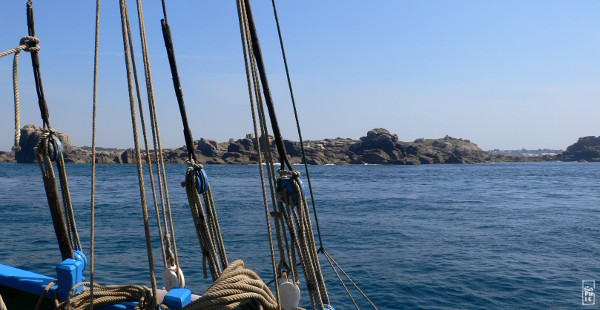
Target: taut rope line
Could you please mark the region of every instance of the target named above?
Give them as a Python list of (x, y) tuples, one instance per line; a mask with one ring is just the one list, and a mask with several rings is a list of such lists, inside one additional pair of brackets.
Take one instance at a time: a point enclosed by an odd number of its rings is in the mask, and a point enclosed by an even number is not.
[[(264, 205), (265, 214), (268, 232), (273, 275), (273, 281), (275, 282), (277, 306), (280, 308), (280, 300), (279, 291), (277, 283), (277, 275), (274, 249), (271, 226), (269, 215), (269, 204), (267, 196), (264, 171), (262, 165), (262, 161), (261, 148), (259, 138), (256, 113), (253, 99), (256, 95), (257, 105), (262, 105), (254, 69), (254, 57), (252, 52), (251, 43), (248, 37), (244, 0), (237, 0), (237, 8), (243, 51), (250, 103), (254, 129), (258, 160)], [(268, 177), (270, 182), (271, 178), (270, 173)], [(254, 95), (252, 93), (254, 82)], [(252, 78), (251, 75), (251, 65), (252, 67)], [(265, 142), (265, 147), (269, 147)]]
[(314, 217), (315, 217), (315, 221), (319, 240), (319, 252), (323, 252), (324, 250), (315, 203), (312, 187), (310, 175), (306, 158), (305, 148), (300, 126), (294, 95), (285, 51), (282, 36), (275, 3), (275, 0), (272, 0), (272, 5), (277, 28), (280, 45), (282, 53), (290, 95), (294, 113), (299, 140), (301, 148), (302, 156), (306, 174)]
[[(140, 91), (135, 56), (131, 35), (128, 36), (128, 37), (134, 81), (137, 103), (138, 105), (142, 132), (145, 149), (146, 162), (148, 166), (149, 179), (151, 184), (152, 196), (154, 204), (156, 218), (158, 225), (159, 236), (163, 261), (163, 266), (167, 267), (166, 253), (163, 240), (162, 227), (160, 224), (160, 213), (159, 213), (152, 166), (148, 144), (147, 133)], [(128, 32), (130, 35), (131, 33), (129, 18), (128, 13), (126, 16), (126, 21)]]
[[(188, 154), (188, 168), (186, 172), (185, 185), (191, 212), (194, 218), (194, 222), (199, 242), (203, 252), (203, 265), (205, 278), (207, 276), (205, 262), (208, 261), (213, 281), (216, 280), (222, 271), (228, 264), (227, 258), (219, 224), (216, 210), (210, 186), (202, 166), (198, 161), (195, 154), (192, 133), (189, 126), (186, 112), (182, 88), (177, 67), (170, 27), (168, 23), (165, 2), (162, 0), (162, 5), (164, 18), (161, 21), (162, 32), (169, 63), (175, 92), (182, 121), (185, 141)], [(199, 198), (201, 194), (204, 201), (204, 206)], [(218, 255), (218, 261), (216, 255)]]
[(126, 0), (120, 0), (121, 23), (126, 67), (127, 74), (128, 90), (130, 102), (131, 117), (137, 163), (139, 186), (143, 217), (149, 267), (152, 286), (152, 294), (156, 305), (157, 293), (157, 287), (154, 269), (154, 263), (153, 259), (150, 233), (146, 200), (145, 195), (144, 181), (141, 162), (141, 155), (137, 127), (135, 103), (133, 91), (131, 66), (130, 61), (128, 38), (130, 35), (126, 26), (127, 18)]
[(96, 18), (94, 58), (93, 98), (93, 111), (92, 146), (92, 161), (91, 184), (91, 209), (90, 249), (90, 310), (93, 310), (94, 298), (94, 249), (95, 227), (95, 191), (96, 151), (96, 142), (97, 98), (98, 59), (99, 41), (99, 22), (100, 0), (96, 0)]

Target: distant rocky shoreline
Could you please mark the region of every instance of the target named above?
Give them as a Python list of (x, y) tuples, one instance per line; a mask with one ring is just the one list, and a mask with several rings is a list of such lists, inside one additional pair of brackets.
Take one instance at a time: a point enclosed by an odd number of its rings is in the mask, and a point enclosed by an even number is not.
[[(347, 138), (338, 138), (319, 140), (309, 140), (304, 142), (307, 163), (316, 165), (333, 164), (384, 164), (407, 165), (432, 164), (454, 164), (498, 162), (548, 161), (600, 161), (600, 137), (583, 137), (561, 154), (530, 157), (505, 155), (484, 151), (468, 140), (446, 136), (439, 139), (420, 139), (410, 142), (399, 141), (398, 136), (381, 127), (369, 131), (358, 140)], [(198, 158), (202, 163), (217, 164), (257, 164), (256, 141), (251, 134), (244, 138), (221, 143), (203, 138), (194, 142)], [(41, 133), (41, 129), (33, 125), (27, 125), (21, 129), (20, 152), (0, 152), (0, 161), (6, 162), (33, 163), (35, 158), (33, 149)], [(66, 162), (77, 163), (91, 163), (91, 148), (73, 146), (65, 133), (58, 133), (63, 145), (63, 150)], [(96, 154), (96, 163), (114, 163), (127, 164), (136, 162), (133, 149), (122, 150), (98, 148)], [(186, 147), (163, 149), (163, 158), (168, 163), (184, 163), (187, 158)], [(284, 144), (292, 163), (302, 163), (302, 150), (299, 142), (285, 140)], [(275, 150), (274, 140), (270, 137), (270, 147)]]

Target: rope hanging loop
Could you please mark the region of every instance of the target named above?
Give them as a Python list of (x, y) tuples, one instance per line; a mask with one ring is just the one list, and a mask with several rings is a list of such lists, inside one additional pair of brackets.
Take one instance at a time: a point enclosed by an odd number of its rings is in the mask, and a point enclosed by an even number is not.
[(18, 76), (18, 64), (19, 56), (21, 51), (32, 52), (37, 52), (40, 50), (40, 46), (36, 45), (41, 41), (37, 37), (33, 36), (25, 36), (21, 38), (19, 45), (15, 48), (0, 53), (0, 58), (1, 58), (14, 53), (13, 68), (13, 87), (15, 114), (15, 127), (14, 144), (12, 148), (13, 152), (19, 152), (21, 149), (19, 144), (20, 142), (20, 116), (19, 99)]

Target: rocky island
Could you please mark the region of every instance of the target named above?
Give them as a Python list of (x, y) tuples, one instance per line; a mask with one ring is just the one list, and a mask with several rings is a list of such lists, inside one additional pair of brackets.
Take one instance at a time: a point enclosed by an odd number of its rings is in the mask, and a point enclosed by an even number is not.
[(559, 155), (557, 157), (558, 160), (567, 161), (592, 162), (600, 162), (600, 137), (587, 136), (579, 138), (577, 142), (571, 145), (563, 152)]
[[(530, 158), (519, 156), (507, 156), (484, 151), (468, 140), (448, 136), (438, 139), (420, 139), (410, 142), (399, 141), (398, 136), (381, 127), (369, 131), (358, 140), (347, 138), (339, 138), (305, 141), (305, 150), (307, 163), (316, 165), (333, 164), (388, 164), (407, 165), (430, 164), (451, 164), (497, 162), (561, 160), (553, 156)], [(221, 143), (203, 138), (194, 142), (198, 158), (202, 163), (217, 164), (257, 164), (256, 141), (251, 134), (244, 138)], [(41, 133), (41, 129), (33, 125), (27, 125), (21, 129), (20, 152), (0, 152), (0, 161), (14, 161), (22, 163), (31, 163), (35, 161), (34, 147)], [(91, 163), (91, 151), (89, 147), (79, 147), (72, 145), (67, 135), (63, 133), (57, 133), (61, 139), (66, 162), (79, 163)], [(96, 163), (136, 163), (133, 149), (122, 150), (98, 148), (96, 154)], [(163, 149), (163, 157), (167, 163), (184, 163), (187, 158), (186, 147)], [(302, 150), (299, 142), (286, 140), (284, 144), (292, 163), (302, 163)], [(600, 160), (600, 138), (596, 138), (596, 152), (593, 158)], [(569, 150), (574, 151), (571, 145), (567, 150), (566, 158), (579, 158), (570, 155)], [(275, 142), (269, 137), (271, 150), (275, 150)]]

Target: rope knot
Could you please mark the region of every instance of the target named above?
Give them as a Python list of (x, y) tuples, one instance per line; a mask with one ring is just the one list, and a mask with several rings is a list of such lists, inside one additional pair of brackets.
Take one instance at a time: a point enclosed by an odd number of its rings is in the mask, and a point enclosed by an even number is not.
[(39, 38), (32, 36), (23, 36), (20, 41), (20, 45), (25, 45), (25, 49), (24, 47), (23, 50), (29, 52), (35, 51), (39, 51), (41, 47), (36, 45), (40, 42)]
[(203, 165), (199, 163), (195, 163), (197, 162), (193, 159), (190, 159), (186, 161), (188, 168), (199, 169), (203, 169)]
[(290, 171), (282, 169), (281, 168), (278, 172), (282, 178), (283, 177), (289, 176), (292, 178), (299, 178), (300, 174), (300, 172), (295, 170)]

